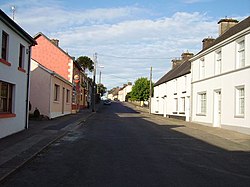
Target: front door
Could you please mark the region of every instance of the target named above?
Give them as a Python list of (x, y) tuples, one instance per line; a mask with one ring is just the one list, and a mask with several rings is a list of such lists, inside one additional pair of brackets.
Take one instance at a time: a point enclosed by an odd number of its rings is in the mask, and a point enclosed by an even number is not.
[(222, 91), (218, 90), (214, 92), (214, 125), (212, 126), (216, 127), (220, 127), (221, 123), (221, 92)]
[(62, 99), (62, 114), (64, 114), (64, 107), (65, 93), (65, 88), (63, 88)]

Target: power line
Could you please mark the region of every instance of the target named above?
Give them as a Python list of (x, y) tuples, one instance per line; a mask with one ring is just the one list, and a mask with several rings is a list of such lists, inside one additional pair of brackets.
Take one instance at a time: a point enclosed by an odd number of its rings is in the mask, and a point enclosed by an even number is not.
[(143, 60), (147, 59), (151, 60), (158, 59), (159, 61), (159, 59), (161, 60), (174, 59), (177, 57), (167, 57), (163, 58), (157, 57), (132, 57), (118, 56), (103, 54), (98, 53), (99, 56), (114, 58), (125, 59), (134, 59), (141, 60), (139, 59)]

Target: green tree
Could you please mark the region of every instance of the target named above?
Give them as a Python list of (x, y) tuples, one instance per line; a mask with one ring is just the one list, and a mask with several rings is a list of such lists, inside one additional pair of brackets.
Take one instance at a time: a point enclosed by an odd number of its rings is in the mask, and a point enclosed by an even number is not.
[(107, 88), (102, 84), (98, 84), (97, 87), (98, 85), (98, 91), (102, 97), (106, 92)]
[(148, 78), (143, 77), (138, 79), (135, 82), (134, 86), (132, 87), (131, 96), (131, 100), (142, 101), (147, 101), (149, 97), (150, 89), (150, 80), (146, 79)]
[(76, 61), (79, 63), (84, 70), (88, 69), (91, 73), (92, 72), (94, 68), (94, 63), (89, 57), (85, 56), (80, 56)]

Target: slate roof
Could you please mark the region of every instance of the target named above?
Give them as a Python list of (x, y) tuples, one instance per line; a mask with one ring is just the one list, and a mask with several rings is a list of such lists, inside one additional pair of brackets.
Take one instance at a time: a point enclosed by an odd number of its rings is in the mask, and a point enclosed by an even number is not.
[(188, 59), (188, 61), (185, 61), (176, 67), (172, 69), (166, 74), (161, 78), (154, 84), (154, 87), (166, 82), (167, 82), (174, 79), (182, 76), (187, 74), (191, 72), (191, 63)]
[(250, 25), (250, 16), (248, 17), (234, 26), (232, 27), (223, 34), (214, 40), (214, 41), (211, 45), (206, 48), (202, 49), (198, 54), (199, 54), (215, 45), (223, 41), (232, 36), (249, 27)]
[(34, 45), (35, 45), (38, 43), (25, 31), (16, 23), (8, 16), (0, 9), (0, 20), (4, 23), (14, 31), (21, 37), (26, 41), (31, 44)]

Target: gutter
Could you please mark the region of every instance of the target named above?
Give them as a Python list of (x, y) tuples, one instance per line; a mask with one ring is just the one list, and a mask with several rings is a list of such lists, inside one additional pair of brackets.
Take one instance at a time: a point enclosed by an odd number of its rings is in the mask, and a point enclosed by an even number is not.
[(28, 63), (27, 76), (27, 82), (26, 97), (26, 114), (25, 125), (25, 129), (28, 129), (28, 125), (29, 111), (29, 97), (30, 91), (29, 93), (30, 89), (29, 90), (30, 86), (30, 73), (31, 57), (31, 47), (33, 46), (32, 43), (29, 47)]

